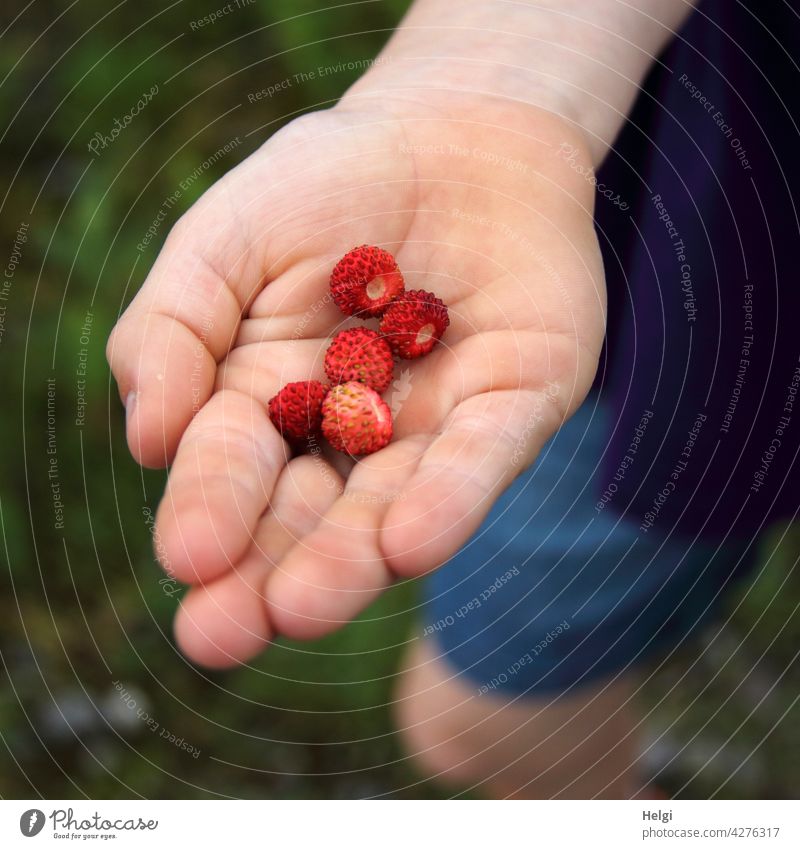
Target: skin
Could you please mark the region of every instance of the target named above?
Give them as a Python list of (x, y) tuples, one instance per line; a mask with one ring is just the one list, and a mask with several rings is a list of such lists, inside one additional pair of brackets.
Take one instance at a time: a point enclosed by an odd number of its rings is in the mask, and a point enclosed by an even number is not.
[[(293, 123), (217, 184), (175, 227), (145, 284), (113, 333), (107, 351), (127, 406), (127, 437), (135, 458), (149, 467), (171, 463), (169, 481), (157, 517), (162, 562), (174, 578), (194, 585), (179, 611), (176, 631), (181, 648), (197, 662), (219, 667), (247, 659), (277, 632), (296, 638), (318, 637), (351, 619), (395, 579), (419, 576), (440, 564), (467, 540), (497, 497), (587, 394), (596, 366), (605, 325), (602, 270), (592, 224), (592, 187), (557, 153), (564, 142), (580, 147), (580, 137), (552, 114), (533, 110), (522, 115), (492, 98), (463, 98), (458, 102), (383, 113), (363, 97)], [(337, 470), (322, 457), (298, 475), (264, 409), (268, 400), (288, 381), (323, 377), (322, 360), (329, 340), (345, 318), (326, 297), (328, 274), (344, 248), (363, 242), (379, 244), (394, 252), (410, 286), (428, 285), (450, 306), (451, 324), (444, 341), (429, 357), (409, 363), (411, 390), (396, 421), (391, 445), (349, 467), (339, 465), (347, 484), (320, 487), (313, 475), (336, 481)], [(292, 543), (275, 546), (266, 529), (276, 524), (274, 502), (283, 491), (294, 522), (283, 526)], [(489, 152), (517, 165), (504, 167), (487, 158), (434, 153), (451, 145)], [(475, 217), (504, 224), (500, 235)]]
[[(157, 518), (160, 560), (170, 575), (192, 585), (175, 616), (176, 639), (189, 659), (219, 669), (248, 661), (279, 634), (306, 640), (344, 625), (393, 581), (420, 576), (437, 567), (465, 543), (497, 498), (584, 399), (594, 377), (605, 328), (605, 285), (592, 219), (594, 190), (590, 177), (609, 149), (654, 58), (693, 6), (688, 0), (520, 0), (416, 1), (377, 62), (333, 109), (301, 117), (270, 138), (259, 151), (221, 179), (174, 227), (150, 275), (108, 340), (107, 355), (126, 407), (128, 444), (144, 466), (172, 466)], [(556, 707), (545, 701), (469, 697), (451, 669), (426, 644), (407, 657), (394, 710), (409, 749), (426, 772), (479, 787), (494, 797), (620, 797), (637, 793), (628, 681), (573, 696)], [(266, 415), (266, 401), (289, 381), (323, 377), (324, 349), (344, 318), (326, 297), (329, 271), (345, 251), (362, 242), (380, 245), (395, 254), (409, 288), (429, 288), (449, 305), (451, 326), (432, 355), (406, 365), (410, 390), (395, 420), (395, 439), (385, 448), (354, 465), (328, 453), (292, 458)]]

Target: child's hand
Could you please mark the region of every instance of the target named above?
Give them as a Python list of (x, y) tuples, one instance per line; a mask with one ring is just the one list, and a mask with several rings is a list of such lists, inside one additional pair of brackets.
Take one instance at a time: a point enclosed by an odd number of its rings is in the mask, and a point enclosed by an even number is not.
[[(594, 376), (604, 328), (604, 285), (592, 220), (593, 186), (575, 166), (589, 167), (580, 136), (550, 113), (478, 98), (449, 102), (432, 97), (427, 103), (375, 107), (369, 98), (351, 98), (330, 111), (312, 114), (289, 125), (210, 190), (175, 227), (144, 286), (113, 332), (107, 352), (128, 411), (127, 436), (133, 456), (147, 466), (173, 465), (158, 515), (159, 557), (173, 577), (193, 584), (178, 615), (176, 630), (183, 651), (198, 662), (220, 667), (250, 658), (276, 633), (304, 639), (325, 634), (351, 619), (397, 577), (417, 576), (439, 565), (467, 541), (494, 501), (584, 397)], [(287, 448), (267, 417), (265, 403), (288, 381), (323, 377), (322, 358), (329, 339), (344, 318), (327, 296), (329, 272), (341, 254), (360, 243), (379, 244), (394, 253), (410, 287), (430, 289), (449, 305), (451, 325), (431, 356), (399, 366), (410, 371), (396, 401), (395, 437), (388, 447), (350, 467), (337, 463), (347, 480), (320, 454), (286, 461)], [(570, 163), (563, 144), (577, 147)]]

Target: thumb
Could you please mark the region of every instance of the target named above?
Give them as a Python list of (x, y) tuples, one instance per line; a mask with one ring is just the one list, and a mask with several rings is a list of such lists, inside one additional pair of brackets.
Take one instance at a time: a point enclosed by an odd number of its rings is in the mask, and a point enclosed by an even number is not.
[(259, 283), (258, 264), (249, 262), (250, 246), (240, 228), (234, 228), (225, 192), (219, 182), (175, 224), (142, 288), (111, 332), (105, 352), (126, 408), (128, 445), (136, 460), (147, 467), (160, 467), (172, 461), (179, 439), (191, 419), (212, 394), (217, 363), (233, 344), (244, 307)]

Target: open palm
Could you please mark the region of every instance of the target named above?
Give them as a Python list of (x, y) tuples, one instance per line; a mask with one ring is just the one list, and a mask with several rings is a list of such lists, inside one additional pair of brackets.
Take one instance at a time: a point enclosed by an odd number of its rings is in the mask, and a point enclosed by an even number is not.
[[(350, 620), (396, 578), (418, 576), (442, 563), (465, 543), (497, 498), (583, 398), (594, 376), (604, 328), (604, 287), (592, 220), (592, 186), (558, 152), (562, 143), (577, 143), (568, 125), (551, 115), (486, 100), (455, 108), (413, 104), (388, 112), (354, 102), (295, 121), (212, 188), (174, 228), (145, 285), (109, 339), (108, 356), (128, 409), (128, 442), (136, 459), (147, 465), (173, 464), (158, 516), (159, 558), (172, 576), (195, 585), (182, 602), (175, 627), (182, 649), (196, 661), (218, 667), (247, 660), (277, 634), (311, 639)], [(322, 450), (291, 459), (288, 448), (268, 419), (265, 402), (289, 381), (323, 377), (323, 354), (333, 332), (349, 323), (328, 296), (328, 276), (337, 259), (356, 244), (377, 244), (394, 253), (410, 288), (428, 288), (448, 304), (452, 324), (431, 356), (399, 365), (395, 387), (386, 396), (395, 413), (395, 437), (387, 447), (355, 464)]]

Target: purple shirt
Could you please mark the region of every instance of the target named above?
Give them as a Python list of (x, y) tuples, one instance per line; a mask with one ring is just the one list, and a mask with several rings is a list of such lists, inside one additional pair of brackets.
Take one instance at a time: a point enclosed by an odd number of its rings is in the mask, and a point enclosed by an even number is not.
[(614, 510), (638, 521), (642, 533), (675, 531), (709, 536), (752, 535), (771, 520), (794, 516), (800, 504), (800, 288), (797, 270), (800, 259), (800, 214), (795, 192), (800, 190), (800, 71), (792, 59), (800, 56), (800, 3), (702, 1), (652, 71), (625, 128), (597, 177), (609, 191), (597, 198), (596, 222), (605, 258), (609, 290), (609, 317), (606, 349), (596, 385), (617, 412), (605, 454), (597, 510)]

